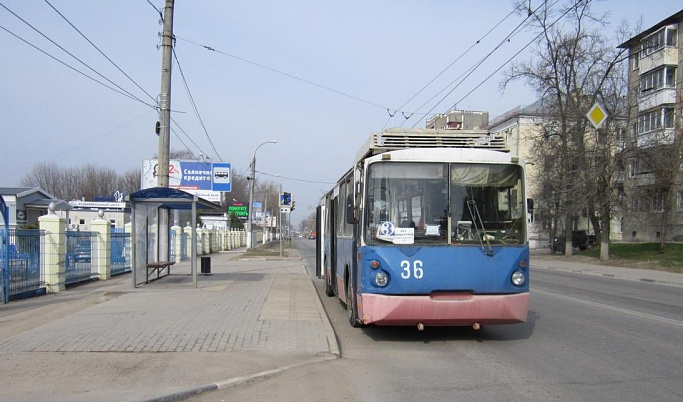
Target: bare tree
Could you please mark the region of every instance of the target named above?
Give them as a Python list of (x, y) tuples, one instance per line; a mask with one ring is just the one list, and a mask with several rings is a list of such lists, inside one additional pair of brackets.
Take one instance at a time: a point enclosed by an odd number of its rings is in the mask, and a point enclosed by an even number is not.
[(549, 208), (546, 212), (549, 223), (551, 239), (563, 231), (565, 235), (565, 255), (572, 255), (572, 232), (582, 214), (592, 214), (598, 209), (602, 222), (593, 226), (601, 241), (604, 257), (608, 259), (609, 228), (611, 209), (605, 207), (606, 199), (613, 196), (615, 174), (610, 173), (613, 169), (609, 165), (606, 171), (602, 171), (614, 150), (614, 140), (605, 145), (604, 139), (617, 137), (607, 130), (615, 129), (617, 125), (606, 125), (602, 132), (593, 130), (585, 116), (591, 106), (597, 102), (618, 97), (603, 93), (618, 88), (605, 84), (610, 82), (624, 51), (607, 42), (603, 33), (608, 26), (605, 16), (591, 13), (592, 0), (570, 2), (558, 9), (553, 9), (546, 3), (529, 14), (538, 33), (538, 42), (531, 60), (512, 64), (501, 86), (516, 80), (524, 80), (535, 90), (541, 100), (544, 117), (539, 123), (539, 137), (534, 140), (537, 145), (535, 159), (539, 162), (541, 195), (547, 198), (540, 203)]
[(279, 212), (279, 185), (271, 180), (259, 180), (254, 191), (254, 201), (260, 201), (264, 204), (264, 208), (268, 209), (263, 211), (266, 212), (271, 216), (278, 216)]
[(40, 187), (57, 198), (64, 199), (64, 193), (59, 172), (59, 168), (57, 164), (53, 162), (45, 162), (34, 166), (31, 171), (27, 172), (20, 180), (20, 185), (27, 187)]
[(126, 171), (118, 177), (117, 184), (117, 190), (126, 194), (130, 194), (137, 191), (141, 189), (141, 173), (139, 169), (132, 168)]
[(299, 228), (300, 232), (306, 234), (310, 233), (314, 231), (316, 227), (316, 213), (315, 211), (311, 213), (306, 217), (299, 223)]
[[(37, 165), (21, 178), (20, 182), (22, 186), (40, 187), (59, 199), (68, 200), (74, 200), (84, 198), (90, 200), (100, 196), (111, 196), (117, 191), (131, 192), (139, 189), (140, 176), (137, 170), (128, 171), (123, 177), (119, 177), (114, 169), (104, 167), (100, 167), (90, 164), (83, 167), (75, 167), (63, 168), (52, 162), (48, 162)], [(119, 187), (126, 182), (130, 183), (128, 187), (124, 188)]]

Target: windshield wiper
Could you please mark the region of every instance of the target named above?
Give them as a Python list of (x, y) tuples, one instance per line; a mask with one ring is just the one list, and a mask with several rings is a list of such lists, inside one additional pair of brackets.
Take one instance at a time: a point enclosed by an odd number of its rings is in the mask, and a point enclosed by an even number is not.
[[(467, 206), (471, 217), (472, 217), (477, 237), (480, 243), (482, 250), (486, 256), (493, 256), (492, 248), (481, 217), (474, 199), (466, 201)], [(484, 245), (484, 241), (485, 241), (488, 251), (485, 250)]]

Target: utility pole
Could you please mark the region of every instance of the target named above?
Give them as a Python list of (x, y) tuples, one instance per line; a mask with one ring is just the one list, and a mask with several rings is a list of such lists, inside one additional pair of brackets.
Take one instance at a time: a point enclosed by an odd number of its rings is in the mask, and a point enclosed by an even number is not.
[[(159, 107), (160, 119), (158, 149), (158, 187), (169, 188), (169, 164), (170, 142), (171, 80), (172, 54), (174, 41), (173, 26), (174, 0), (166, 0), (164, 10), (162, 40), (162, 56), (161, 89), (159, 97)], [(158, 217), (157, 256), (158, 261), (166, 261), (170, 260), (169, 239), (169, 215), (167, 209), (162, 209)], [(193, 265), (195, 256), (193, 255)]]
[(254, 215), (252, 209), (253, 209), (254, 199), (255, 173), (255, 156), (256, 152), (254, 152), (254, 156), (251, 163), (250, 167), (251, 169), (249, 206), (248, 213), (249, 211), (248, 224), (248, 230), (247, 237), (248, 249), (252, 249), (255, 248), (254, 242), (253, 223)]
[(159, 107), (160, 119), (158, 147), (158, 187), (169, 187), (169, 169), (170, 135), (171, 84), (172, 50), (174, 38), (173, 35), (173, 22), (174, 0), (166, 0), (165, 4), (164, 13), (162, 40), (162, 60), (161, 83), (161, 90), (159, 98)]

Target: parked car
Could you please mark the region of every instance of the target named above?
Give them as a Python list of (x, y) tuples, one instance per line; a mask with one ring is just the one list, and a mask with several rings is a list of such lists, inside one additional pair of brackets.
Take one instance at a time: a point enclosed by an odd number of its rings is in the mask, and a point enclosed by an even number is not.
[(74, 248), (73, 253), (73, 260), (76, 262), (91, 262), (91, 240), (80, 240)]
[[(595, 244), (595, 236), (591, 235), (589, 236), (585, 230), (572, 231), (572, 247), (577, 248), (581, 251), (584, 251), (588, 248), (589, 244)], [(566, 238), (564, 234), (554, 238), (551, 246), (551, 250), (553, 253), (558, 252), (564, 253), (565, 250)], [(592, 240), (592, 242), (588, 240)]]

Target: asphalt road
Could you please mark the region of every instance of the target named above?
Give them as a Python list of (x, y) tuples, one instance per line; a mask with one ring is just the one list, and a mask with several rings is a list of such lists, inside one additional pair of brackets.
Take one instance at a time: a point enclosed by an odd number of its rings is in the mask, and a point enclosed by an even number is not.
[[(342, 359), (290, 370), (261, 381), (203, 396), (196, 400), (209, 401), (235, 400), (334, 401), (495, 400), (569, 401), (586, 400), (613, 401), (683, 401), (683, 288), (665, 285), (541, 269), (531, 261), (532, 298), (528, 323), (508, 326), (486, 326), (478, 332), (470, 328), (427, 328), (421, 332), (415, 328), (383, 327), (351, 328), (347, 321), (344, 309), (336, 299), (324, 296), (322, 280), (313, 280), (339, 340)], [(314, 274), (314, 240), (296, 239), (295, 244), (306, 261), (309, 273)]]

